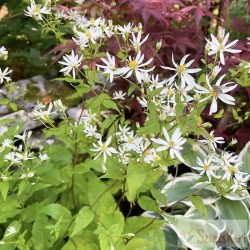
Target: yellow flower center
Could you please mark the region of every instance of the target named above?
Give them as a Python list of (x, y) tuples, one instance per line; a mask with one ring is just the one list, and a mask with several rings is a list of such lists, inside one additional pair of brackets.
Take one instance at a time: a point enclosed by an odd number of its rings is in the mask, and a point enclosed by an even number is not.
[(101, 148), (103, 151), (107, 150), (107, 146), (104, 144), (102, 144)]
[(128, 65), (132, 70), (133, 70), (137, 69), (138, 65), (138, 63), (137, 62), (133, 60), (134, 61), (130, 61)]
[(133, 144), (134, 143), (134, 139), (132, 138), (128, 138), (128, 140), (127, 140), (129, 144)]
[(230, 165), (229, 164), (228, 169), (231, 174), (235, 174), (237, 172), (234, 166)]
[(174, 148), (175, 146), (175, 142), (171, 140), (169, 143), (169, 146), (170, 148)]
[(186, 67), (185, 66), (181, 64), (181, 65), (178, 66), (177, 71), (181, 73), (186, 71)]
[(85, 34), (87, 38), (91, 38), (91, 33), (88, 31), (86, 31)]
[(217, 97), (218, 95), (218, 93), (216, 89), (214, 88), (211, 90), (211, 94), (213, 97)]
[(150, 150), (148, 149), (147, 149), (144, 154), (146, 155), (144, 156), (148, 156), (150, 154)]
[(210, 167), (207, 163), (206, 165), (205, 163), (204, 168), (205, 171), (209, 171), (210, 169)]
[(154, 161), (159, 161), (161, 159), (160, 156), (156, 155), (154, 158)]
[(218, 48), (220, 50), (218, 51), (223, 51), (225, 47), (224, 45), (220, 44)]
[(168, 89), (167, 92), (168, 95), (173, 95), (174, 93), (174, 91), (172, 89)]
[(34, 10), (36, 13), (40, 13), (41, 9), (40, 5), (35, 5)]

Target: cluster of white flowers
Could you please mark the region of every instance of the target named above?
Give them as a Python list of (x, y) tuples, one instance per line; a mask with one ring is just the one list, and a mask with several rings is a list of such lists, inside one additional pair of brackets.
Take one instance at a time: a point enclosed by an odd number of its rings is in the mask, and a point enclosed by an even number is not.
[(33, 0), (30, 0), (30, 6), (27, 7), (27, 10), (25, 10), (25, 15), (33, 18), (37, 20), (42, 20), (44, 19), (44, 15), (48, 15), (51, 14), (51, 0), (47, 0), (45, 4), (44, 5), (38, 4)]
[[(241, 51), (234, 48), (238, 40), (229, 42), (229, 33), (225, 34), (225, 30), (220, 29), (217, 36), (211, 35), (211, 40), (207, 40), (206, 53), (208, 57), (207, 64), (214, 59), (213, 68), (207, 67), (205, 71), (194, 65), (194, 61), (190, 55), (185, 55), (181, 60), (177, 61), (172, 53), (172, 66), (163, 65), (163, 74), (174, 74), (167, 76), (157, 73), (153, 65), (154, 57), (148, 59), (143, 53), (143, 47), (150, 35), (144, 36), (141, 23), (137, 27), (131, 23), (123, 25), (114, 25), (112, 21), (101, 18), (87, 18), (75, 7), (66, 12), (54, 12), (56, 18), (63, 18), (69, 22), (72, 28), (72, 40), (78, 45), (78, 49), (74, 49), (70, 54), (66, 54), (59, 63), (64, 66), (60, 71), (66, 74), (71, 74), (74, 79), (77, 77), (81, 78), (81, 71), (88, 68), (83, 65), (88, 53), (95, 53), (111, 36), (116, 39), (121, 50), (119, 55), (112, 55), (110, 51), (96, 64), (97, 70), (107, 77), (112, 84), (118, 77), (126, 80), (130, 86), (135, 84), (142, 94), (137, 99), (146, 114), (150, 112), (152, 104), (160, 121), (170, 121), (167, 126), (163, 126), (160, 132), (146, 136), (139, 135), (128, 125), (123, 126), (119, 125), (118, 131), (107, 138), (100, 133), (101, 122), (102, 118), (88, 110), (83, 111), (81, 122), (84, 126), (83, 134), (94, 143), (90, 151), (95, 159), (102, 157), (104, 166), (108, 160), (115, 159), (124, 164), (128, 164), (132, 160), (152, 165), (156, 164), (160, 165), (164, 159), (171, 159), (185, 163), (185, 158), (183, 154), (183, 150), (187, 140), (187, 136), (173, 119), (177, 116), (179, 102), (183, 105), (183, 114), (192, 112), (199, 104), (204, 102), (204, 106), (211, 103), (209, 114), (212, 115), (218, 111), (218, 100), (229, 105), (235, 105), (235, 99), (229, 94), (237, 86), (232, 82), (225, 82), (225, 75), (220, 75), (221, 65), (225, 64), (226, 53), (240, 53)], [(197, 158), (198, 167), (194, 169), (207, 174), (209, 180), (213, 177), (234, 181), (231, 189), (235, 190), (245, 185), (249, 176), (239, 171), (240, 164), (234, 154), (223, 152), (220, 157), (216, 145), (224, 143), (224, 138), (214, 136), (213, 130), (208, 137), (198, 141), (208, 146), (210, 154), (204, 159)], [(50, 116), (56, 113), (59, 109), (65, 112), (65, 108), (61, 103), (51, 104), (47, 107), (38, 106), (33, 110), (34, 115), (44, 123), (51, 123)], [(113, 100), (119, 102), (126, 100), (128, 94), (119, 89), (113, 93)], [(44, 14), (52, 13), (46, 4), (38, 7), (40, 14), (31, 14), (40, 20)], [(160, 51), (161, 41), (156, 46), (156, 51)], [(81, 5), (84, 1), (74, 1)], [(34, 9), (34, 0), (32, 7), (28, 10)], [(229, 158), (221, 160), (224, 156)]]
[[(93, 148), (90, 150), (96, 153), (94, 159), (101, 157), (103, 158), (103, 171), (106, 171), (105, 165), (107, 161), (107, 158), (116, 159), (123, 164), (128, 164), (133, 159), (152, 165), (157, 164), (161, 164), (162, 155), (158, 154), (158, 152), (169, 153), (170, 159), (177, 159), (181, 162), (186, 163), (182, 155), (183, 146), (187, 140), (182, 137), (180, 128), (176, 128), (171, 134), (163, 127), (162, 134), (164, 139), (161, 139), (161, 136), (152, 136), (150, 139), (143, 136), (137, 136), (131, 128), (127, 125), (123, 126), (119, 125), (119, 128), (115, 135), (109, 137), (104, 141), (102, 135), (98, 133), (96, 114), (88, 113), (86, 109), (83, 121), (85, 125), (84, 133), (86, 137), (91, 137), (94, 139)], [(199, 142), (207, 145), (210, 150), (208, 155), (203, 159), (197, 156), (197, 162), (198, 166), (194, 166), (193, 169), (207, 176), (210, 182), (212, 177), (223, 180), (232, 180), (231, 188), (234, 192), (246, 187), (249, 175), (240, 171), (240, 167), (241, 163), (238, 159), (238, 155), (225, 151), (220, 154), (217, 150), (218, 144), (222, 144), (225, 142), (223, 137), (214, 137), (214, 132), (213, 130), (208, 138), (200, 139)]]
[(67, 108), (67, 107), (63, 105), (61, 100), (59, 99), (55, 101), (48, 104), (50, 105), (46, 106), (45, 104), (38, 102), (36, 106), (34, 108), (32, 112), (34, 117), (34, 119), (39, 120), (44, 124), (48, 124), (47, 123), (51, 125), (53, 124), (53, 120), (52, 119), (56, 116), (61, 114), (65, 117), (66, 117), (66, 113), (65, 112)]
[(232, 180), (233, 184), (231, 185), (231, 189), (234, 191), (238, 190), (236, 189), (241, 189), (247, 186), (247, 182), (250, 176), (246, 173), (240, 171), (240, 166), (243, 162), (239, 162), (238, 157), (239, 156), (232, 153), (227, 152), (223, 152), (222, 154), (218, 156), (215, 152), (209, 155), (204, 159), (203, 160), (198, 157), (197, 158), (197, 163), (200, 167), (192, 167), (195, 169), (199, 171), (201, 175), (205, 173), (210, 181), (211, 181), (211, 177), (212, 177), (223, 180)]
[[(0, 68), (0, 84), (4, 83), (5, 82), (9, 82), (11, 81), (11, 77), (9, 76), (12, 72), (12, 70), (8, 67), (4, 68), (5, 69)], [(1, 47), (0, 48), (0, 60), (7, 60), (8, 56), (8, 52), (6, 48), (3, 46)]]
[(8, 53), (7, 49), (3, 46), (1, 47), (0, 48), (0, 60), (7, 60), (8, 58)]
[(31, 168), (29, 167), (25, 168), (25, 166), (32, 166), (32, 164), (26, 164), (28, 161), (35, 160), (38, 164), (49, 159), (48, 155), (45, 153), (40, 153), (36, 156), (34, 152), (30, 151), (28, 144), (28, 142), (32, 134), (32, 131), (24, 131), (23, 134), (19, 134), (15, 135), (13, 140), (8, 138), (4, 139), (0, 144), (0, 151), (4, 156), (4, 160), (7, 164), (7, 167), (4, 169), (3, 167), (3, 171), (1, 174), (1, 179), (8, 178), (8, 170), (9, 172), (11, 166), (19, 166), (21, 170), (21, 173), (19, 177), (22, 179), (27, 178), (32, 178), (35, 174), (33, 167), (35, 168), (39, 165), (35, 165)]

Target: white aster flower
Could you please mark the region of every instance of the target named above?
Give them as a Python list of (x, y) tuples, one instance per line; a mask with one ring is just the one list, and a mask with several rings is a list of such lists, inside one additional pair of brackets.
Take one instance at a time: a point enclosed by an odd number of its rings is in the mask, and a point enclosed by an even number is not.
[(73, 76), (74, 80), (76, 76), (76, 71), (79, 67), (83, 58), (83, 56), (81, 56), (75, 55), (74, 50), (72, 50), (71, 54), (63, 56), (64, 61), (59, 61), (59, 63), (66, 66), (62, 70), (61, 68), (60, 72), (64, 72), (68, 74), (72, 71)]
[(151, 164), (161, 159), (157, 154), (155, 149), (153, 148), (145, 150), (144, 155), (144, 162), (147, 163)]
[(212, 70), (212, 75), (214, 78), (221, 72), (222, 68), (220, 66), (216, 65)]
[(11, 226), (7, 228), (6, 233), (5, 235), (8, 236), (16, 233), (16, 228), (13, 226)]
[(219, 99), (223, 102), (230, 105), (235, 105), (235, 98), (228, 94), (225, 94), (231, 91), (235, 88), (237, 87), (237, 85), (231, 85), (233, 83), (234, 82), (228, 82), (221, 85), (222, 80), (223, 80), (226, 75), (224, 73), (217, 81), (214, 85), (210, 84), (208, 75), (206, 75), (206, 83), (208, 87), (208, 88), (203, 87), (199, 85), (195, 85), (197, 89), (195, 91), (201, 94), (205, 94), (208, 95), (208, 96), (200, 100), (200, 102), (203, 102), (211, 98), (212, 98), (212, 103), (210, 107), (209, 115), (216, 113), (218, 109), (217, 104), (217, 99)]
[(47, 154), (45, 153), (40, 153), (39, 152), (38, 157), (41, 161), (47, 161), (49, 158)]
[(30, 178), (34, 177), (35, 173), (33, 172), (28, 172), (27, 177)]
[(125, 140), (123, 139), (127, 137), (131, 134), (130, 127), (127, 126), (129, 125), (125, 124), (124, 126), (121, 126), (119, 123), (118, 129), (119, 127), (119, 131), (117, 133), (116, 131), (116, 135), (120, 137), (120, 140)]
[(147, 40), (149, 36), (149, 33), (143, 40), (142, 37), (142, 33), (140, 30), (137, 35), (137, 37), (133, 32), (132, 35), (132, 41), (130, 38), (130, 41), (134, 48), (137, 53), (140, 49), (141, 45), (145, 43)]
[(138, 97), (136, 98), (137, 100), (143, 108), (148, 108), (148, 102), (146, 98), (144, 97)]
[(61, 100), (62, 99), (59, 99), (53, 102), (55, 108), (64, 113), (66, 111), (67, 107), (64, 105), (63, 104)]
[(20, 159), (18, 160), (26, 161), (34, 159), (34, 157), (32, 157), (34, 153), (35, 152), (31, 152), (27, 151), (26, 152), (21, 154), (21, 153), (16, 152), (16, 158)]
[(208, 55), (213, 55), (218, 53), (220, 58), (220, 62), (224, 65), (225, 65), (225, 59), (224, 54), (225, 52), (234, 53), (239, 53), (242, 51), (240, 50), (233, 49), (233, 48), (236, 44), (238, 40), (228, 43), (229, 35), (229, 33), (228, 32), (225, 36), (225, 31), (223, 28), (219, 33), (217, 37), (217, 39), (212, 33), (211, 36), (212, 41), (207, 40), (210, 50), (208, 53)]
[(117, 154), (117, 152), (115, 148), (111, 147), (109, 147), (110, 142), (111, 144), (112, 137), (110, 137), (105, 141), (107, 142), (102, 142), (101, 138), (99, 139), (98, 144), (97, 146), (94, 142), (93, 147), (94, 145), (95, 149), (91, 149), (91, 151), (99, 152), (99, 154), (93, 159), (96, 160), (102, 153), (103, 157), (103, 162), (105, 163), (107, 159), (107, 156), (111, 157), (113, 153), (114, 154)]
[(10, 165), (16, 164), (20, 164), (21, 162), (20, 158), (16, 156), (16, 152), (11, 152), (9, 153), (4, 156), (4, 160), (10, 162)]
[(86, 137), (93, 137), (99, 139), (101, 138), (101, 134), (97, 133), (97, 126), (92, 125), (90, 124), (86, 124), (86, 126), (83, 132), (85, 133)]
[(163, 127), (163, 132), (165, 139), (165, 140), (158, 138), (159, 139), (154, 138), (150, 139), (157, 144), (162, 145), (155, 150), (159, 152), (162, 151), (169, 150), (170, 155), (171, 159), (174, 159), (176, 156), (181, 162), (185, 162), (180, 152), (183, 148), (182, 146), (186, 141), (186, 139), (182, 137), (181, 138), (181, 133), (180, 128), (176, 128), (171, 138), (170, 137), (166, 129), (164, 128)]
[(6, 48), (3, 46), (1, 47), (0, 48), (0, 59), (5, 60), (7, 60), (8, 56), (8, 52)]
[(8, 148), (6, 147), (11, 148), (12, 148), (13, 141), (12, 140), (7, 138), (8, 139), (4, 139), (2, 142), (2, 146), (5, 148)]
[(126, 164), (128, 164), (130, 161), (131, 154), (128, 152), (127, 152), (126, 148), (122, 147), (118, 147), (118, 159), (121, 163)]
[(76, 38), (73, 38), (73, 39), (76, 43), (77, 44), (83, 49), (89, 46), (90, 41), (91, 42), (94, 44), (96, 44), (96, 40), (97, 40), (103, 36), (103, 33), (101, 28), (99, 27), (91, 27), (87, 29), (83, 32), (79, 31), (78, 32), (75, 28), (74, 31), (76, 35)]
[(115, 62), (115, 57), (110, 55), (107, 51), (106, 56), (107, 54), (107, 59), (103, 58), (101, 58), (102, 62), (106, 65), (101, 65), (97, 64), (97, 67), (103, 69), (104, 69), (103, 75), (104, 74), (105, 74), (109, 75), (110, 81), (112, 84), (115, 73), (116, 69)]
[(44, 121), (42, 122), (46, 122), (50, 121), (50, 116), (54, 114), (56, 114), (57, 111), (52, 111), (53, 109), (53, 105), (54, 104), (50, 103), (47, 109), (48, 110), (44, 110), (40, 109), (41, 110), (34, 109), (32, 112), (35, 117), (35, 119), (38, 119)]
[(100, 28), (102, 29), (103, 35), (105, 35), (109, 38), (114, 34), (113, 30), (114, 28), (112, 20), (108, 20), (108, 24), (106, 24), (106, 20), (104, 19), (102, 19), (100, 23)]
[(245, 175), (242, 173), (239, 174), (234, 177), (236, 178), (233, 178), (233, 180), (234, 184), (231, 187), (231, 189), (234, 193), (237, 190), (242, 190), (240, 189), (245, 188), (247, 187), (247, 183), (249, 179), (250, 175), (243, 176)]
[(28, 16), (29, 16), (37, 20), (42, 20), (44, 14), (46, 15), (51, 14), (51, 8), (48, 7), (46, 3), (43, 7), (41, 4), (36, 4), (34, 0), (31, 0), (30, 2), (30, 6), (27, 7), (27, 10), (24, 11), (25, 15)]
[(201, 167), (192, 167), (195, 169), (199, 171), (201, 171), (200, 174), (201, 175), (206, 174), (209, 180), (210, 183), (211, 179), (211, 176), (216, 177), (215, 171), (219, 169), (219, 167), (213, 164), (212, 160), (212, 156), (209, 156), (202, 161), (198, 156), (196, 160), (197, 164)]
[(32, 131), (27, 131), (29, 132), (25, 131), (24, 131), (22, 135), (15, 135), (14, 137), (18, 139), (23, 141), (25, 143), (29, 140), (32, 134)]
[(150, 86), (149, 84), (149, 88), (152, 92), (153, 89), (157, 89), (162, 87), (166, 84), (167, 80), (163, 79), (165, 80), (160, 81), (159, 77), (158, 73), (155, 77), (153, 74), (149, 80)]
[(143, 138), (141, 137), (137, 137), (135, 136), (133, 131), (131, 132), (127, 135), (124, 136), (123, 141), (124, 142), (123, 146), (127, 151), (131, 151), (131, 150), (136, 152), (139, 153), (141, 152), (141, 144), (143, 140)]
[(192, 86), (189, 85), (185, 86), (185, 84), (181, 83), (179, 87), (176, 83), (175, 86), (177, 90), (180, 95), (180, 98), (182, 102), (189, 102), (193, 100), (193, 97), (190, 96), (189, 93), (192, 89)]
[(115, 27), (117, 28), (119, 35), (120, 33), (125, 41), (129, 35), (133, 30), (133, 26), (130, 22), (126, 25), (122, 25), (124, 26), (119, 25)]
[(96, 113), (92, 113), (91, 110), (85, 109), (84, 108), (81, 118), (81, 123), (88, 124), (89, 124), (93, 121), (98, 122), (97, 115)]
[(214, 152), (217, 147), (217, 144), (221, 144), (225, 143), (224, 138), (222, 137), (214, 137), (214, 131), (211, 131), (210, 133), (210, 137), (208, 138), (199, 140), (199, 142), (205, 143), (206, 144), (210, 146), (210, 148), (214, 150)]
[(127, 61), (127, 65), (125, 67), (118, 69), (117, 69), (115, 73), (119, 75), (125, 75), (124, 78), (128, 78), (134, 73), (139, 83), (143, 82), (142, 81), (142, 79), (143, 73), (152, 71), (155, 68), (153, 67), (149, 69), (145, 69), (144, 67), (150, 64), (153, 60), (153, 58), (144, 63), (143, 64), (144, 56), (139, 50), (135, 58), (133, 58), (130, 56)]
[(66, 18), (69, 20), (75, 20), (80, 16), (81, 16), (78, 10), (76, 9), (70, 8), (70, 9), (67, 14)]
[(233, 154), (235, 153), (231, 153), (224, 151), (226, 152), (222, 152), (222, 155), (221, 153), (220, 157), (214, 155), (214, 157), (213, 161), (220, 165), (223, 169), (226, 165), (227, 166), (231, 164), (234, 164), (238, 162), (238, 155)]
[(193, 87), (195, 84), (195, 80), (191, 74), (201, 71), (201, 69), (199, 68), (189, 69), (189, 68), (194, 61), (195, 60), (192, 60), (186, 63), (186, 59), (190, 56), (189, 55), (185, 55), (181, 60), (179, 65), (175, 62), (173, 54), (172, 55), (172, 62), (175, 68), (168, 67), (162, 66), (161, 67), (165, 69), (174, 71), (176, 72), (174, 76), (170, 77), (168, 80), (169, 84), (173, 83), (176, 77), (179, 76), (181, 77), (181, 81), (184, 85), (185, 84), (189, 85)]
[(7, 76), (12, 73), (12, 69), (11, 71), (7, 66), (2, 72), (2, 70), (0, 67), (0, 83), (1, 85), (4, 81), (9, 82), (11, 81), (11, 77)]
[(233, 178), (233, 176), (237, 178), (243, 173), (241, 172), (240, 171), (239, 166), (243, 163), (239, 162), (241, 163), (231, 164), (224, 167), (225, 174), (223, 175), (222, 179), (226, 179), (229, 180), (232, 176)]
[(116, 100), (125, 100), (126, 93), (125, 93), (121, 90), (117, 91), (116, 90), (113, 94), (113, 98), (111, 99)]

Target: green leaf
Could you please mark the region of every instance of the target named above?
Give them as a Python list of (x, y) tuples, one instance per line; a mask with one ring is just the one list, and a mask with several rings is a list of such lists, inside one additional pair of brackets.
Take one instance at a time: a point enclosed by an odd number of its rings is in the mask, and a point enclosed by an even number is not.
[[(21, 228), (21, 223), (18, 221), (14, 221), (10, 224), (9, 224), (6, 230), (4, 235), (4, 239), (10, 238), (16, 236), (19, 232)], [(12, 230), (12, 227), (15, 231), (12, 232), (11, 228)]]
[(175, 178), (175, 180), (169, 182), (163, 189), (162, 193), (166, 196), (168, 204), (168, 206), (171, 206), (177, 202), (185, 198), (186, 198), (196, 190), (192, 190), (191, 188), (200, 177), (201, 176), (195, 175), (185, 175), (187, 176), (183, 176)]
[(109, 109), (113, 109), (119, 111), (119, 109), (115, 102), (111, 100), (104, 100), (102, 104), (107, 108)]
[(143, 166), (137, 163), (132, 163), (128, 165), (126, 180), (128, 188), (127, 197), (129, 201), (134, 201), (138, 192), (138, 191), (143, 184), (145, 180), (146, 176), (145, 169), (143, 169)]
[(100, 217), (97, 230), (95, 230), (95, 233), (99, 234), (99, 238), (100, 246), (102, 250), (110, 249), (112, 243), (114, 246), (118, 240), (122, 237), (124, 225), (125, 224), (123, 214), (117, 210), (117, 211), (112, 214), (105, 214), (101, 216)]
[(16, 103), (10, 102), (9, 104), (9, 108), (10, 107), (12, 111), (17, 111), (17, 107)]
[(152, 247), (154, 247), (152, 243), (148, 240), (141, 238), (133, 238), (133, 239), (129, 241), (125, 248), (125, 250), (150, 250), (155, 249)]
[(242, 165), (240, 167), (241, 171), (246, 173), (250, 174), (250, 142), (248, 142), (240, 153), (239, 156), (239, 162), (242, 162)]
[(53, 203), (46, 206), (46, 207), (41, 210), (41, 212), (46, 214), (47, 215), (51, 216), (52, 218), (56, 220), (60, 220), (62, 217), (64, 220), (71, 221), (72, 217), (70, 211), (65, 207), (59, 204)]
[(0, 182), (0, 188), (1, 194), (5, 202), (9, 189), (9, 182)]
[(5, 98), (1, 98), (3, 99), (0, 99), (0, 105), (5, 105), (9, 103), (9, 99)]
[(138, 202), (139, 206), (145, 210), (153, 211), (158, 212), (160, 211), (160, 209), (156, 201), (152, 199), (152, 198), (145, 195), (143, 195), (139, 197)]
[(231, 236), (235, 243), (238, 247), (242, 247), (243, 250), (244, 248), (244, 241), (240, 243), (240, 239), (244, 239), (247, 235), (249, 233), (250, 227), (249, 229), (250, 223), (250, 214), (248, 209), (245, 204), (241, 201), (237, 201), (229, 200), (225, 198), (222, 197), (217, 203), (221, 216), (220, 214), (221, 219), (225, 220), (227, 233)]
[(144, 125), (144, 127), (140, 128), (137, 133), (139, 137), (140, 136), (145, 134), (149, 134), (156, 133), (160, 132), (160, 125), (159, 120), (155, 120), (151, 119), (147, 121), (146, 121)]
[(189, 198), (193, 205), (197, 208), (201, 215), (205, 217), (206, 220), (208, 218), (208, 214), (207, 209), (201, 197), (197, 195), (190, 195)]
[(129, 96), (137, 89), (138, 89), (137, 85), (135, 84), (133, 85), (131, 85), (128, 90), (128, 96)]
[(166, 220), (167, 226), (171, 227), (185, 246), (193, 250), (197, 250), (200, 249), (205, 250), (216, 249), (216, 243), (220, 236), (219, 231), (215, 226), (203, 220), (198, 219), (198, 220), (188, 218), (182, 215), (177, 215), (173, 216), (168, 214), (163, 214), (164, 219)]
[(123, 61), (125, 61), (127, 57), (126, 53), (125, 53), (120, 50), (117, 54), (117, 57), (121, 59)]
[(97, 72), (94, 70), (85, 70), (85, 73), (88, 80), (88, 83), (92, 85), (98, 81), (97, 76)]
[(79, 83), (83, 84), (83, 80), (81, 79), (75, 79), (71, 77), (65, 77), (61, 78), (56, 78), (52, 80), (57, 81), (64, 81), (68, 83)]
[(116, 120), (118, 116), (116, 115), (114, 115), (108, 119), (105, 119), (101, 126), (101, 129), (100, 130), (102, 134), (104, 133), (105, 129), (110, 127), (114, 122)]
[(81, 230), (85, 228), (91, 223), (94, 218), (94, 214), (89, 207), (83, 207), (78, 213), (75, 219), (72, 234), (71, 232), (70, 237), (72, 237), (79, 233)]
[(88, 230), (90, 231), (83, 231), (85, 232), (81, 234), (78, 236), (73, 237), (75, 238), (70, 238), (61, 250), (98, 250), (100, 249), (98, 245), (98, 240), (95, 236), (92, 231)]
[(9, 219), (14, 217), (20, 213), (21, 213), (20, 205), (17, 200), (12, 199), (14, 200), (7, 199), (5, 202), (1, 202), (0, 205), (0, 223), (4, 223)]
[[(132, 239), (130, 240), (132, 241), (139, 238), (150, 241), (152, 243), (153, 247), (149, 244), (149, 249), (152, 250), (164, 250), (166, 249), (165, 244), (164, 233), (162, 229), (161, 228), (164, 221), (153, 218), (143, 217), (145, 216), (141, 216), (135, 217), (136, 216), (132, 217), (129, 217), (126, 221), (126, 222), (123, 234), (136, 234), (136, 236)], [(137, 247), (137, 244), (135, 244), (135, 247)], [(148, 246), (140, 245), (146, 247)]]
[(40, 250), (49, 249), (50, 247), (49, 236), (50, 238), (49, 232), (50, 231), (46, 229), (46, 227), (49, 223), (48, 218), (43, 214), (39, 214), (35, 220), (32, 227), (32, 235), (31, 239), (33, 243), (33, 246), (35, 250)]

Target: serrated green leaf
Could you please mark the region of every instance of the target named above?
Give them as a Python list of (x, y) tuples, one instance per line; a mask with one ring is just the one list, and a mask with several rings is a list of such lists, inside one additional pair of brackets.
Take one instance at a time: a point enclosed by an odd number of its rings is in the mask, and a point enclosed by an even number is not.
[(91, 223), (94, 218), (94, 214), (89, 207), (83, 207), (78, 213), (76, 216), (74, 223), (73, 230), (71, 234), (70, 233), (70, 237), (72, 237), (79, 233), (79, 232), (85, 228)]
[(202, 216), (206, 219), (208, 218), (208, 214), (207, 209), (201, 197), (197, 195), (190, 195), (189, 198), (192, 203), (198, 210)]
[(0, 188), (1, 194), (5, 202), (9, 189), (9, 182), (0, 182)]
[(145, 171), (141, 165), (136, 163), (132, 163), (128, 165), (126, 180), (128, 188), (127, 197), (129, 201), (134, 201), (138, 193), (139, 188), (143, 185), (144, 181), (145, 181), (146, 175)]

